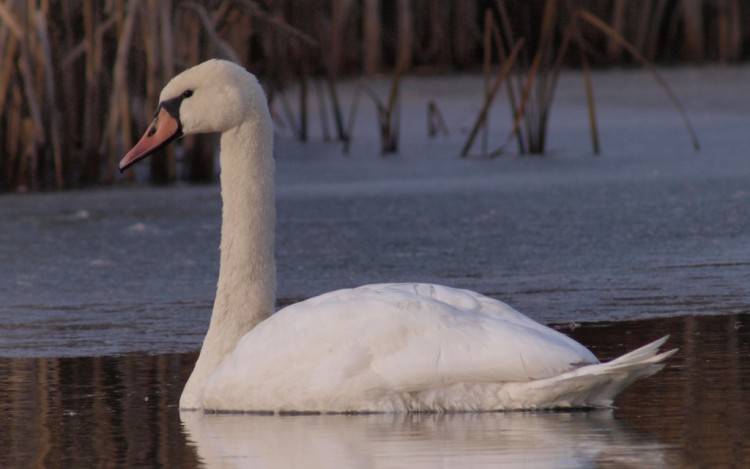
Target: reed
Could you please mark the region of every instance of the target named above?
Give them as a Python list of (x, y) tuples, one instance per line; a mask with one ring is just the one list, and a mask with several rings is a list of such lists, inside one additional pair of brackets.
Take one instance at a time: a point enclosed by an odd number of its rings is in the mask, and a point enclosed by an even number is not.
[(508, 76), (512, 68), (515, 63), (516, 59), (524, 44), (524, 40), (519, 40), (513, 47), (507, 59), (503, 62), (503, 66), (498, 74), (492, 87), (488, 89), (485, 95), (485, 99), (482, 107), (478, 114), (477, 118), (461, 151), (461, 156), (466, 157), (480, 129), (485, 125), (489, 109), (501, 86)]
[[(358, 94), (346, 120), (335, 85), (343, 75), (390, 73), (394, 78), (388, 97), (376, 99), (384, 151), (397, 149), (399, 85), (403, 73), (486, 68), (485, 102), (497, 98), (490, 61), (502, 68), (519, 40), (525, 41), (503, 83), (515, 127), (508, 140), (516, 143), (521, 153), (544, 150), (546, 118), (553, 101), (555, 80), (560, 69), (569, 65), (582, 67), (588, 98), (593, 147), (597, 147), (594, 99), (587, 69), (615, 62), (637, 63), (650, 69), (658, 61), (741, 61), (750, 57), (750, 3), (737, 0), (496, 0), (485, 13), (478, 11), (480, 3), (455, 0), (319, 0), (301, 1), (206, 0), (201, 2), (180, 0), (41, 0), (37, 1), (1, 0), (0, 5), (0, 155), (0, 191), (45, 190), (118, 182), (116, 163), (123, 151), (137, 138), (152, 113), (161, 86), (178, 71), (209, 57), (219, 56), (238, 61), (260, 76), (271, 96), (275, 119), (290, 126), (300, 139), (310, 138), (314, 121), (320, 120), (321, 133), (349, 145), (359, 98)], [(177, 152), (173, 146), (166, 158), (152, 159), (149, 176), (153, 182), (167, 183), (180, 179), (209, 182), (215, 175), (212, 137), (186, 138)], [(690, 124), (667, 85), (655, 74), (656, 79)], [(307, 112), (309, 99), (318, 99), (319, 116)], [(295, 104), (286, 96), (290, 85), (301, 91)], [(486, 115), (478, 121), (487, 141)], [(490, 43), (496, 53), (486, 55)], [(575, 16), (576, 29), (569, 27)]]
[(639, 62), (648, 70), (663, 90), (679, 113), (689, 134), (694, 149), (700, 149), (700, 144), (697, 135), (689, 118), (680, 101), (664, 79), (663, 79), (654, 65), (644, 57), (643, 57), (637, 49), (598, 17), (585, 10), (577, 9), (574, 16), (590, 24), (609, 37), (617, 41)]
[[(604, 37), (610, 54), (615, 54), (615, 47), (628, 52), (630, 56), (647, 69), (672, 102), (682, 118), (694, 148), (698, 150), (700, 146), (696, 133), (688, 116), (678, 98), (658, 72), (655, 66), (615, 29), (622, 28), (621, 14), (624, 3), (615, 2), (615, 13), (618, 18), (611, 26), (584, 8), (577, 7), (570, 1), (546, 0), (542, 11), (538, 37), (526, 54), (530, 61), (516, 61), (520, 41), (515, 43), (507, 58), (502, 52), (503, 46), (498, 37), (497, 26), (488, 11), (484, 22), (485, 66), (485, 77), (489, 68), (489, 49), (494, 42), (499, 51), (498, 55), (503, 68), (494, 85), (485, 94), (485, 101), (461, 152), (461, 157), (466, 157), (480, 128), (486, 124), (486, 118), (490, 105), (507, 73), (515, 65), (521, 86), (518, 96), (511, 85), (508, 90), (509, 101), (513, 117), (512, 129), (505, 143), (488, 155), (495, 156), (502, 154), (509, 143), (515, 138), (518, 143), (520, 153), (541, 154), (545, 152), (548, 123), (560, 71), (572, 44), (578, 47), (588, 111), (592, 150), (595, 155), (600, 152), (600, 143), (589, 60), (587, 55), (592, 51), (582, 32), (581, 23), (588, 25)], [(511, 42), (515, 34), (502, 1), (498, 0), (498, 10), (506, 35), (506, 41)], [(562, 29), (562, 39), (556, 40), (555, 35)], [(484, 148), (482, 154), (488, 154)]]
[(447, 137), (449, 134), (449, 129), (445, 120), (435, 100), (429, 100), (427, 104), (427, 133), (428, 137), (432, 138), (440, 134)]
[[(387, 99), (383, 100), (373, 89), (364, 84), (360, 85), (360, 89), (370, 96), (376, 108), (377, 118), (381, 147), (381, 155), (396, 153), (398, 150), (400, 123), (400, 87), (403, 74), (409, 62), (405, 56), (401, 56), (401, 62), (393, 74)], [(354, 118), (352, 117), (350, 127), (350, 136), (353, 126)], [(357, 107), (353, 106), (353, 117)], [(358, 97), (355, 97), (355, 102), (358, 102)]]

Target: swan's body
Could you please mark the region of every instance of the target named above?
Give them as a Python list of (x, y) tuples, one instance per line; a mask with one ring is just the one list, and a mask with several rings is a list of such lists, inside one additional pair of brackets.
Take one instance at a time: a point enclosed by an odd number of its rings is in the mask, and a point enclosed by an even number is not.
[(562, 334), (532, 320), (503, 303), (473, 292), (429, 284), (382, 284), (332, 292), (282, 309), (271, 316), (275, 296), (273, 146), (272, 126), (263, 90), (252, 75), (231, 62), (211, 60), (177, 75), (162, 92), (158, 115), (142, 139), (119, 163), (123, 170), (184, 133), (221, 132), (221, 154), (223, 211), (220, 272), (211, 322), (198, 360), (181, 396), (181, 409), (252, 411), (380, 412), (497, 410), (611, 405), (613, 398), (633, 380), (655, 373), (673, 352), (657, 353), (665, 338), (602, 365), (588, 349)]

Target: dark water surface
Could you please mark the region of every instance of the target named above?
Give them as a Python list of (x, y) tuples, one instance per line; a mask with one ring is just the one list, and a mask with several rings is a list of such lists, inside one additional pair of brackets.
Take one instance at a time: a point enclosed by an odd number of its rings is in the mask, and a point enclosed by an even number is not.
[(616, 409), (584, 412), (523, 412), (441, 415), (345, 415), (285, 416), (180, 414), (176, 406), (183, 385), (191, 369), (196, 354), (130, 354), (119, 356), (72, 358), (0, 358), (0, 467), (312, 467), (494, 467), (501, 463), (537, 467), (749, 467), (750, 458), (750, 317), (747, 313), (558, 326), (591, 348), (600, 358), (607, 359), (666, 334), (672, 335), (667, 345), (680, 348), (662, 372), (629, 388), (618, 400)]

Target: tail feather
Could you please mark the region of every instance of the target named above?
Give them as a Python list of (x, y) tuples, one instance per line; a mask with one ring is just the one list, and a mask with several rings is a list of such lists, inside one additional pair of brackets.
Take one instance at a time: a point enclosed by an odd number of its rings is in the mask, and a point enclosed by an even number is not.
[(525, 408), (575, 407), (609, 407), (617, 395), (636, 380), (653, 375), (664, 367), (664, 361), (675, 353), (677, 349), (659, 353), (659, 347), (665, 343), (669, 335), (608, 362), (583, 366), (557, 376), (527, 383), (518, 392), (524, 394)]
[(676, 352), (676, 349), (659, 354), (659, 348), (667, 341), (670, 336), (668, 335), (619, 357), (607, 363), (609, 365), (615, 366), (633, 363), (641, 363), (652, 358), (663, 357), (656, 360), (656, 362), (664, 360)]

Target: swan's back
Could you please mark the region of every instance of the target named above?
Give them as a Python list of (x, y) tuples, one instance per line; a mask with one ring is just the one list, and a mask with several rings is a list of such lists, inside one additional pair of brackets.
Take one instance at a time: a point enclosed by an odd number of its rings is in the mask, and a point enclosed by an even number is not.
[(429, 284), (381, 284), (331, 292), (285, 308), (251, 330), (209, 380), (204, 393), (203, 404), (207, 409), (353, 411), (476, 410), (487, 408), (486, 388), (508, 383), (523, 383), (553, 377), (598, 361), (590, 351), (571, 339), (528, 318), (504, 303), (473, 292)]

